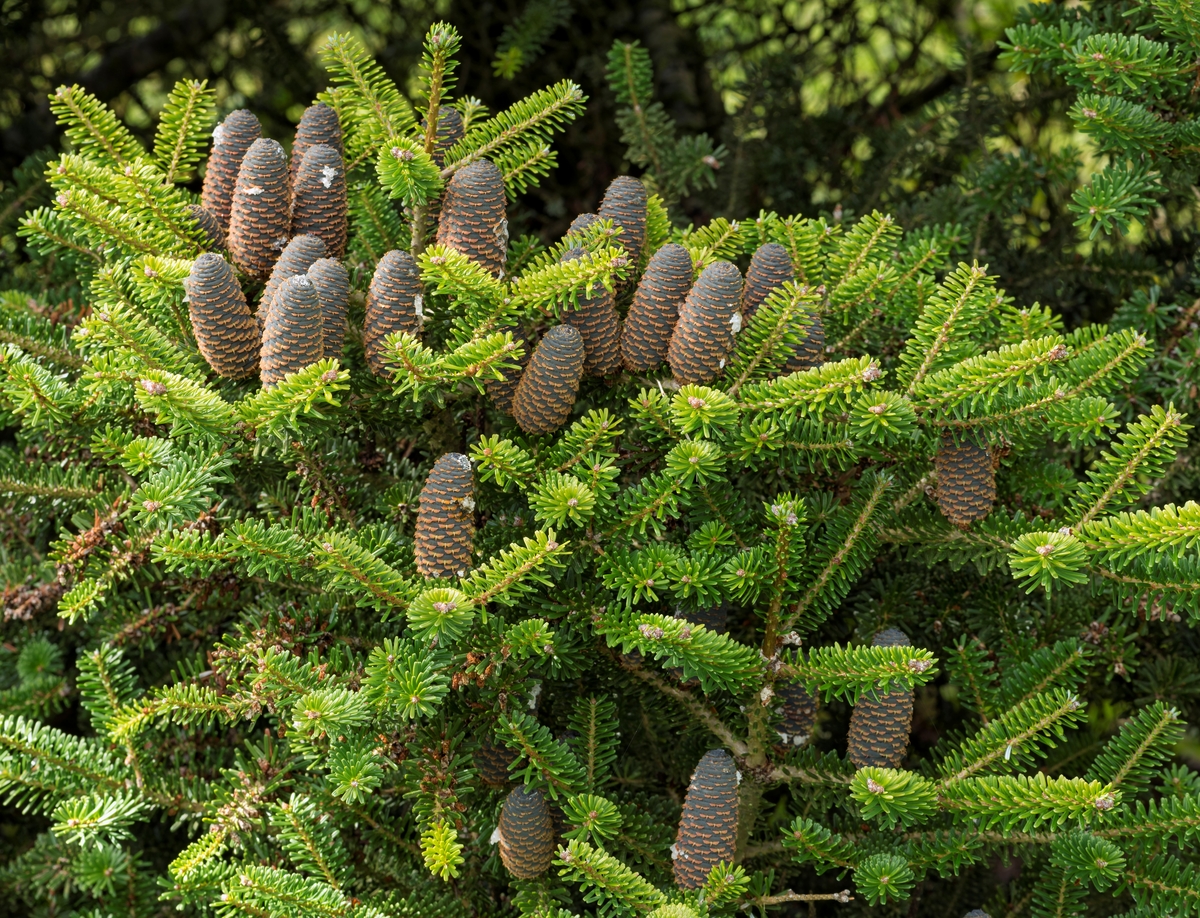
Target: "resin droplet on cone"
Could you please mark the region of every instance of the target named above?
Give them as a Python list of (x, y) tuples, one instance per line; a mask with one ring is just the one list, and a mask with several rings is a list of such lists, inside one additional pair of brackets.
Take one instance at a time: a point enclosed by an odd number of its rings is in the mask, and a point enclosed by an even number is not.
[(684, 302), (668, 348), (668, 360), (675, 380), (680, 383), (703, 383), (711, 381), (723, 370), (734, 343), (734, 327), (740, 303), (742, 282), (740, 273), (734, 264), (726, 261), (717, 261), (707, 266), (690, 290)]
[(346, 329), (346, 318), (349, 294), (349, 273), (342, 263), (332, 258), (322, 258), (313, 262), (306, 272), (317, 291), (324, 322), (324, 357), (341, 359)]
[(520, 879), (534, 879), (544, 874), (552, 864), (555, 846), (555, 839), (552, 815), (541, 789), (528, 789), (522, 786), (513, 789), (502, 806), (499, 822), (499, 849), (502, 862), (511, 875)]
[(367, 298), (364, 328), (364, 350), (369, 367), (375, 375), (385, 375), (386, 369), (383, 347), (387, 336), (401, 331), (416, 335), (420, 332), (423, 303), (419, 266), (408, 252), (393, 250), (385, 254), (377, 266), (371, 281)]
[[(563, 322), (573, 327), (579, 332), (584, 344), (585, 354), (583, 371), (586, 375), (604, 376), (617, 371), (620, 367), (620, 352), (621, 322), (614, 305), (613, 294), (601, 286), (589, 296), (581, 293), (575, 304), (567, 306), (564, 311)], [(574, 248), (563, 255), (562, 262), (576, 260), (584, 256), (584, 249)]]
[(190, 318), (199, 350), (206, 361), (219, 376), (234, 379), (250, 378), (258, 372), (260, 339), (259, 330), (231, 266), (220, 255), (205, 253), (195, 261), (185, 282)]
[(266, 279), (288, 240), (290, 223), (290, 193), (287, 158), (281, 146), (275, 140), (259, 139), (252, 144), (241, 164), (231, 204), (228, 247), (237, 265), (248, 274), (257, 278)]
[[(850, 723), (848, 743), (848, 759), (859, 768), (870, 766), (888, 768), (899, 767), (907, 751), (914, 703), (914, 693), (910, 690), (891, 691), (880, 696), (863, 695), (853, 709)], [(910, 646), (911, 642), (904, 633), (893, 627), (877, 633), (872, 646)]]
[(348, 234), (347, 211), (347, 193), (344, 164), (341, 155), (329, 145), (319, 144), (309, 148), (300, 167), (294, 188), (291, 231), (295, 234), (313, 234), (323, 239), (330, 256), (340, 259), (344, 255)]
[(304, 157), (311, 147), (318, 145), (326, 145), (336, 151), (340, 157), (344, 157), (343, 134), (339, 119), (335, 110), (323, 102), (317, 102), (305, 110), (297, 127), (291, 151), (290, 179), (293, 189)]
[(323, 318), (316, 289), (306, 275), (298, 275), (288, 279), (279, 287), (264, 326), (260, 370), (261, 381), (265, 388), (272, 388), (282, 381), (287, 374), (296, 372), (323, 358)]
[(621, 342), (621, 355), (625, 367), (634, 372), (644, 372), (656, 368), (666, 360), (671, 337), (678, 319), (680, 309), (692, 285), (693, 267), (689, 252), (683, 246), (673, 243), (662, 246), (651, 258), (639, 283), (623, 327)]
[(500, 275), (506, 262), (508, 239), (505, 192), (502, 173), (494, 164), (486, 160), (478, 160), (457, 171), (449, 183), (443, 200), (436, 241), (463, 254), (493, 275)]
[(473, 478), (470, 459), (461, 453), (448, 453), (438, 458), (429, 474), (421, 493), (415, 533), (415, 555), (417, 569), (423, 576), (437, 578), (456, 578), (464, 576), (471, 571), (474, 530), (474, 499)]
[(313, 235), (301, 235), (293, 238), (285, 247), (273, 268), (259, 300), (257, 317), (261, 325), (265, 325), (271, 307), (271, 303), (281, 285), (289, 278), (305, 274), (314, 262), (326, 256), (326, 248), (323, 240)]
[(614, 225), (623, 229), (617, 240), (627, 249), (631, 265), (638, 265), (646, 238), (648, 195), (643, 182), (629, 176), (618, 176), (609, 185), (602, 200), (598, 213), (600, 218), (613, 220)]
[(720, 862), (732, 863), (736, 850), (738, 822), (738, 778), (733, 760), (725, 750), (710, 750), (703, 757), (693, 773), (685, 798), (673, 852), (673, 868), (676, 885), (682, 889), (696, 889), (704, 885), (712, 868)]
[(584, 344), (579, 332), (570, 325), (561, 325), (550, 329), (537, 346), (521, 377), (513, 397), (513, 417), (524, 432), (534, 434), (551, 433), (564, 425), (569, 418), (576, 399), (584, 362)]
[(968, 440), (956, 442), (952, 433), (943, 434), (935, 460), (935, 468), (937, 475), (937, 500), (942, 514), (954, 525), (962, 528), (989, 515), (996, 499), (995, 471), (990, 450), (984, 445)]
[(239, 169), (244, 158), (253, 143), (261, 137), (261, 126), (256, 116), (247, 110), (242, 109), (233, 112), (213, 130), (213, 145), (207, 163), (202, 187), (201, 204), (221, 224), (223, 236), (229, 225), (231, 205)]

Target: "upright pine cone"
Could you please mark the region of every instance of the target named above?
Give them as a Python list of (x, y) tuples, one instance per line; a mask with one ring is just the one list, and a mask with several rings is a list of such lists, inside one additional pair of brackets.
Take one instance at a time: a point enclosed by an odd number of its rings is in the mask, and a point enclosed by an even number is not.
[(466, 136), (462, 117), (458, 110), (448, 106), (444, 106), (439, 109), (438, 126), (434, 147), (431, 157), (439, 168), (444, 167), (446, 152)]
[(990, 513), (996, 497), (995, 473), (991, 453), (987, 446), (971, 440), (956, 442), (953, 434), (947, 431), (942, 437), (935, 459), (935, 468), (937, 475), (937, 499), (942, 514), (955, 526), (964, 528), (974, 521), (983, 519)]
[(346, 319), (349, 291), (349, 273), (342, 263), (332, 258), (322, 258), (313, 262), (306, 273), (317, 291), (323, 317), (325, 357), (341, 359), (346, 329)]
[(589, 212), (580, 214), (575, 217), (569, 227), (566, 235), (570, 235), (583, 233), (588, 228), (598, 222), (601, 218), (597, 215)]
[(666, 360), (671, 337), (682, 305), (692, 285), (693, 266), (690, 254), (683, 246), (672, 243), (663, 246), (651, 257), (639, 283), (623, 327), (621, 342), (621, 356), (625, 367), (634, 372), (644, 372), (654, 369)]
[(279, 287), (264, 325), (260, 366), (260, 377), (264, 388), (274, 388), (287, 374), (296, 372), (323, 358), (323, 319), (317, 290), (305, 274), (290, 277)]
[(205, 251), (212, 252), (221, 250), (225, 248), (225, 231), (221, 224), (215, 216), (201, 206), (192, 204), (187, 207), (189, 213), (195, 221), (203, 236), (204, 240), (203, 246)]
[(736, 266), (726, 261), (716, 261), (705, 268), (687, 295), (670, 341), (667, 359), (677, 383), (703, 383), (712, 380), (720, 373), (733, 346), (735, 328), (741, 295), (742, 278)]
[(367, 295), (364, 331), (364, 346), (366, 358), (372, 372), (377, 375), (384, 375), (386, 371), (383, 350), (384, 341), (387, 335), (400, 331), (416, 335), (420, 331), (423, 301), (419, 267), (410, 254), (401, 250), (391, 250), (385, 254), (376, 267)]
[(507, 870), (518, 879), (534, 879), (545, 873), (550, 867), (553, 859), (555, 843), (553, 820), (542, 790), (518, 786), (511, 791), (502, 806), (498, 827), (500, 857)]
[(515, 342), (521, 344), (524, 354), (517, 362), (520, 369), (512, 370), (502, 370), (503, 380), (488, 379), (485, 383), (485, 389), (498, 410), (511, 416), (513, 399), (522, 374), (531, 357), (532, 344), (518, 325), (500, 327), (497, 331), (511, 333)]
[(618, 238), (628, 253), (632, 266), (639, 262), (646, 237), (648, 195), (644, 184), (639, 180), (629, 176), (618, 176), (608, 185), (597, 214), (601, 218), (610, 220), (623, 231)]
[(441, 578), (461, 577), (471, 570), (474, 521), (473, 477), (470, 458), (460, 453), (447, 453), (437, 459), (427, 478), (421, 493), (415, 533), (415, 557), (418, 571), (426, 577)]
[(269, 139), (258, 139), (252, 144), (241, 164), (231, 204), (228, 240), (229, 249), (236, 263), (248, 274), (265, 280), (288, 239), (290, 222), (290, 193), (287, 157), (279, 143)]
[(291, 277), (305, 274), (314, 262), (326, 256), (326, 246), (320, 237), (313, 235), (300, 235), (295, 237), (287, 244), (273, 268), (259, 300), (257, 316), (261, 327), (265, 325), (271, 306), (272, 300), (283, 283)]
[(749, 323), (763, 302), (778, 288), (795, 279), (794, 271), (790, 257), (784, 247), (776, 243), (767, 243), (758, 247), (752, 257), (745, 279), (742, 310), (744, 320)]
[(307, 150), (295, 181), (292, 211), (292, 232), (296, 234), (312, 234), (323, 238), (330, 255), (338, 259), (344, 255), (348, 233), (347, 212), (347, 193), (343, 160), (337, 150), (325, 144), (317, 144)]
[[(584, 343), (585, 352), (584, 371), (586, 375), (605, 376), (620, 369), (620, 353), (621, 321), (615, 309), (613, 294), (602, 287), (589, 296), (580, 295), (576, 304), (566, 308), (563, 321), (577, 329)], [(585, 254), (582, 248), (573, 248), (563, 255), (562, 262), (576, 260)]]
[[(853, 710), (850, 723), (848, 745), (848, 759), (860, 768), (869, 766), (891, 768), (899, 767), (907, 750), (915, 697), (912, 691), (892, 691), (879, 697), (863, 696)], [(904, 633), (893, 627), (877, 633), (872, 646), (910, 646), (911, 642)]]
[(294, 190), (304, 156), (312, 146), (325, 145), (334, 149), (340, 156), (344, 156), (343, 135), (339, 119), (335, 110), (323, 102), (318, 102), (306, 109), (296, 129), (291, 151), (290, 172), (290, 183)]
[(475, 768), (482, 782), (491, 787), (504, 787), (510, 783), (509, 765), (515, 760), (516, 756), (506, 745), (494, 742), (489, 733), (485, 733), (473, 758)]
[(195, 260), (185, 282), (190, 318), (200, 352), (209, 365), (220, 376), (237, 380), (253, 376), (258, 372), (260, 337), (258, 327), (230, 265), (219, 254), (205, 253)]
[(231, 204), (237, 177), (243, 159), (253, 143), (261, 137), (261, 126), (255, 115), (248, 110), (242, 109), (233, 112), (213, 130), (213, 146), (207, 162), (202, 188), (201, 205), (215, 217), (221, 226), (223, 236), (229, 225)]
[(723, 749), (713, 749), (705, 754), (694, 771), (685, 798), (673, 854), (675, 883), (680, 889), (695, 889), (703, 886), (711, 870), (719, 862), (732, 863), (735, 854), (738, 824), (738, 777), (732, 758)]
[(722, 634), (728, 633), (728, 608), (725, 603), (717, 603), (713, 605), (684, 612), (682, 609), (676, 609), (674, 617), (685, 619), (693, 624), (705, 626), (707, 630)]
[(799, 344), (795, 345), (783, 368), (783, 373), (789, 373), (811, 369), (822, 365), (825, 361), (825, 335), (822, 321), (819, 315), (811, 314), (811, 324), (805, 330), (805, 337)]
[(443, 200), (436, 241), (462, 253), (494, 275), (499, 275), (506, 263), (508, 239), (505, 192), (502, 172), (489, 160), (477, 160), (456, 172), (449, 184)]
[(797, 682), (783, 680), (775, 684), (776, 697), (781, 703), (781, 721), (777, 729), (783, 742), (801, 745), (810, 735), (814, 725), (819, 705), (819, 699), (809, 693), (803, 685)]
[(559, 429), (568, 420), (575, 402), (583, 369), (585, 351), (583, 340), (577, 330), (569, 325), (559, 325), (550, 329), (537, 346), (521, 377), (513, 397), (512, 408), (514, 418), (524, 432), (534, 434), (545, 434)]

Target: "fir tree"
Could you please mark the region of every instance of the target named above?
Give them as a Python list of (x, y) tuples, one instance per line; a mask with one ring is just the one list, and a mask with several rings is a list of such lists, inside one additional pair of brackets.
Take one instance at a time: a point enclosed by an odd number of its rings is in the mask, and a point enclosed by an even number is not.
[[(1190, 424), (1169, 400), (1124, 419), (1118, 403), (1153, 355), (1151, 336), (1130, 326), (1066, 328), (1051, 310), (1014, 304), (956, 224), (909, 230), (879, 211), (849, 222), (775, 213), (675, 226), (666, 202), (698, 179), (647, 146), (644, 221), (612, 206), (553, 244), (508, 233), (506, 204), (555, 165), (551, 141), (587, 101), (574, 83), (555, 84), (492, 116), (453, 94), (459, 35), (440, 22), (426, 34), (424, 63), (402, 91), (353, 38), (335, 35), (324, 52), (333, 84), (320, 98), (341, 123), (346, 202), (348, 295), (306, 260), (262, 300), (288, 239), (246, 238), (248, 259), (211, 254), (186, 179), (213, 123), (201, 87), (178, 87), (151, 152), (99, 101), (69, 86), (54, 95), (72, 149), (46, 164), (54, 201), (27, 214), (21, 231), (32, 247), (72, 266), (87, 294), (74, 328), (48, 321), (27, 292), (3, 295), (0, 414), (16, 441), (0, 448), (0, 489), (7, 518), (4, 607), (15, 641), (0, 701), (0, 789), (38, 831), (3, 867), (3, 883), (35, 913), (302, 915), (638, 915), (687, 918), (821, 902), (857, 909), (943, 899), (961, 910), (1026, 902), (1039, 915), (1095, 908), (1149, 914), (1200, 913), (1194, 843), (1200, 819), (1200, 778), (1175, 760), (1183, 713), (1152, 689), (1116, 730), (1090, 690), (1137, 667), (1168, 621), (1200, 620), (1195, 504), (1155, 504), (1153, 493), (1186, 448)], [(681, 247), (693, 269), (668, 341), (631, 369), (584, 377), (584, 336), (567, 320), (599, 297), (619, 315), (662, 291), (647, 267), (667, 244)], [(259, 381), (212, 365), (211, 302), (190, 299), (199, 277), (222, 266), (223, 303), (260, 306)], [(940, 695), (957, 701), (956, 727), (929, 741), (897, 728)], [(744, 312), (743, 268), (782, 249), (790, 263)], [(886, 756), (860, 761), (836, 732), (854, 708), (857, 742), (886, 727)], [(256, 158), (238, 170), (234, 226), (254, 228)], [(290, 167), (266, 137), (271, 179), (285, 199)], [(1020, 857), (1021, 877), (997, 885), (990, 867), (996, 857)], [(463, 135), (439, 149), (443, 109), (459, 113)], [(808, 698), (810, 736), (794, 742), (798, 686)], [(820, 328), (819, 364), (789, 371)], [(83, 730), (56, 722), (68, 700), (82, 711)], [(487, 391), (521, 373), (514, 392), (497, 405)], [(632, 63), (637, 107), (655, 110)], [(969, 477), (969, 514), (951, 499)], [(637, 143), (675, 135), (663, 122)]]

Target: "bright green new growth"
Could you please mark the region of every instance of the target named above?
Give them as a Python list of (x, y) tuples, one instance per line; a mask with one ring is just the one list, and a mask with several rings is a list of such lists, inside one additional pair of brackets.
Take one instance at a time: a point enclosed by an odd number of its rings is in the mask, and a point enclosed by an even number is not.
[[(1185, 728), (1177, 708), (1154, 700), (1107, 737), (1088, 719), (1087, 682), (1118, 670), (1095, 646), (1140, 624), (1128, 610), (1166, 608), (1200, 622), (1199, 508), (1146, 503), (1186, 443), (1189, 426), (1175, 407), (1156, 407), (1119, 428), (1117, 402), (1152, 350), (1145, 335), (1093, 325), (1067, 333), (1050, 310), (1016, 308), (984, 264), (963, 262), (964, 232), (954, 225), (909, 232), (878, 211), (849, 223), (774, 214), (674, 228), (667, 205), (710, 178), (723, 153), (705, 138), (681, 138), (651, 93), (650, 56), (638, 45), (614, 45), (609, 71), (630, 156), (652, 187), (644, 261), (632, 265), (610, 220), (550, 245), (527, 237), (510, 246), (510, 273), (497, 277), (433, 239), (434, 201), (456, 170), (482, 157), (497, 163), (514, 197), (553, 167), (552, 136), (584, 110), (581, 88), (564, 81), (490, 118), (477, 111), (440, 169), (431, 155), (440, 108), (451, 104), (458, 34), (440, 23), (430, 29), (411, 100), (350, 36), (334, 36), (324, 52), (345, 137), (357, 295), (385, 251), (411, 250), (424, 283), (423, 329), (387, 338), (388, 377), (373, 376), (353, 332), (343, 353), (301, 368), (270, 390), (214, 376), (194, 346), (182, 284), (202, 245), (186, 188), (215, 112), (205, 86), (181, 83), (169, 97), (152, 155), (93, 97), (65, 88), (53, 100), (72, 149), (47, 167), (57, 201), (25, 219), (30, 246), (77, 264), (92, 311), (70, 334), (24, 314), (23, 294), (1, 300), (0, 415), (17, 439), (0, 447), (0, 497), (51, 546), (4, 560), (6, 614), (32, 625), (0, 697), (0, 789), (8, 803), (45, 817), (47, 829), (4, 869), (5, 882), (46, 884), (48, 863), (77, 886), (79, 908), (151, 916), (166, 908), (257, 915), (709, 916), (780, 909), (809, 887), (814, 901), (890, 905), (1019, 849), (1029, 902), (1048, 915), (1096, 894), (1152, 909), (1194, 912), (1200, 780), (1171, 760)], [(687, 247), (697, 270), (720, 259), (742, 263), (766, 241), (786, 248), (797, 279), (774, 292), (737, 336), (721, 375), (706, 385), (674, 385), (667, 369), (585, 382), (569, 423), (553, 435), (527, 436), (487, 402), (484, 383), (516, 367), (524, 347), (506, 326), (541, 334), (599, 286), (628, 301), (650, 254), (670, 240)], [(728, 751), (739, 769), (737, 863), (716, 865), (699, 891), (673, 888), (670, 849), (680, 810), (671, 796), (710, 747)], [(911, 749), (899, 768), (853, 768), (826, 728), (851, 707), (892, 693), (954, 700), (964, 729)], [(477, 525), (471, 569), (448, 579), (424, 579), (414, 565), (413, 530), (422, 483), (434, 459), (454, 451), (471, 456)], [(543, 791), (558, 822), (554, 868), (536, 880), (511, 880), (491, 842), (506, 789), (484, 787), (475, 758), (485, 738), (509, 757), (508, 780)], [(933, 456), (946, 435), (986, 443), (999, 458), (997, 504), (985, 519), (957, 528), (939, 514)], [(779, 682), (798, 682), (829, 711), (803, 746), (779, 743)], [(515, 74), (558, 13), (531, 8), (495, 66)], [(1130, 44), (1127, 80), (1172, 81), (1177, 58), (1152, 43)], [(939, 593), (927, 596), (878, 572), (899, 554), (936, 565)], [(782, 368), (818, 316), (825, 331), (825, 363), (793, 374)], [(172, 823), (170, 866), (157, 871), (140, 839)], [(49, 724), (75, 692), (88, 728), (79, 734)], [(916, 625), (914, 646), (869, 646), (876, 630)], [(71, 675), (50, 623), (79, 641)], [(969, 561), (982, 573), (967, 588), (952, 573)], [(1105, 619), (1075, 620), (1094, 601)]]

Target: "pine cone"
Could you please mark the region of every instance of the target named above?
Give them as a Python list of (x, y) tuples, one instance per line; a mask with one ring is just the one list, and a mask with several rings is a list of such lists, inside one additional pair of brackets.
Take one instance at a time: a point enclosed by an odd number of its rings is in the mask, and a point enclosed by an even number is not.
[(819, 315), (811, 314), (812, 324), (804, 329), (805, 335), (804, 339), (794, 347), (783, 368), (784, 373), (791, 373), (821, 366), (825, 361), (825, 335), (822, 321)]
[(307, 150), (295, 181), (292, 211), (292, 232), (296, 234), (309, 233), (323, 238), (330, 256), (340, 259), (344, 255), (347, 238), (347, 194), (343, 158), (333, 147), (318, 143)]
[[(589, 296), (580, 295), (576, 303), (565, 310), (563, 322), (577, 329), (584, 342), (585, 352), (584, 371), (585, 375), (604, 376), (617, 371), (620, 367), (620, 351), (621, 321), (614, 307), (613, 294), (602, 287)], [(582, 248), (573, 248), (563, 255), (562, 262), (576, 260), (585, 254)]]
[(798, 745), (811, 734), (815, 721), (819, 705), (819, 698), (813, 697), (801, 683), (784, 680), (775, 683), (776, 698), (781, 702), (781, 721), (777, 729), (786, 742), (790, 741)]
[(602, 200), (598, 213), (600, 218), (613, 220), (614, 225), (621, 228), (622, 232), (618, 238), (628, 253), (631, 265), (638, 264), (646, 237), (648, 195), (644, 184), (639, 180), (629, 176), (618, 176), (609, 185)]
[(593, 213), (580, 213), (571, 223), (567, 231), (567, 235), (581, 234), (591, 226), (600, 221), (600, 217)]
[(532, 343), (518, 325), (507, 325), (496, 330), (500, 332), (511, 332), (514, 341), (522, 345), (524, 353), (518, 362), (520, 368), (516, 370), (502, 370), (503, 380), (488, 379), (485, 383), (485, 390), (498, 410), (511, 416), (513, 399), (523, 371), (531, 359)]
[(621, 341), (621, 352), (624, 366), (632, 372), (644, 372), (654, 369), (666, 360), (671, 337), (682, 305), (692, 285), (693, 268), (690, 253), (683, 246), (671, 243), (663, 246), (652, 256), (638, 285), (624, 325)]
[(790, 257), (784, 247), (776, 243), (767, 243), (758, 247), (753, 255), (746, 275), (743, 296), (742, 312), (744, 320), (749, 323), (763, 302), (778, 288), (795, 279), (794, 271)]
[(511, 791), (502, 806), (499, 822), (499, 849), (502, 862), (512, 875), (520, 879), (534, 879), (545, 873), (551, 866), (554, 853), (554, 834), (552, 816), (541, 789), (528, 789), (520, 785)]
[(268, 319), (272, 301), (281, 285), (291, 277), (305, 274), (314, 262), (326, 256), (326, 246), (320, 237), (313, 235), (298, 235), (287, 244), (273, 268), (259, 300), (257, 315), (260, 327), (264, 327)]
[(187, 209), (204, 236), (203, 249), (208, 252), (216, 252), (226, 249), (225, 232), (219, 220), (210, 212), (205, 210), (201, 205), (188, 205)]
[(550, 329), (536, 347), (515, 391), (512, 405), (514, 418), (524, 432), (534, 434), (545, 434), (559, 429), (568, 420), (575, 402), (582, 373), (585, 351), (583, 341), (578, 331), (570, 325), (559, 325)]
[(332, 258), (320, 258), (309, 267), (307, 274), (317, 291), (323, 317), (324, 339), (324, 357), (341, 359), (346, 329), (346, 319), (349, 291), (349, 273), (342, 263)]
[(426, 577), (439, 578), (463, 577), (471, 570), (474, 520), (473, 478), (470, 459), (461, 453), (447, 453), (438, 458), (429, 474), (421, 492), (415, 535), (415, 557), (418, 571)]
[(740, 302), (742, 281), (740, 273), (734, 264), (726, 261), (716, 261), (705, 268), (687, 295), (670, 341), (667, 358), (677, 383), (704, 383), (712, 380), (720, 373), (733, 346), (735, 318)]
[(250, 378), (258, 372), (260, 339), (258, 327), (230, 265), (219, 254), (205, 253), (195, 260), (185, 283), (190, 318), (200, 352), (212, 369), (220, 376), (233, 379)]
[(290, 194), (287, 157), (279, 143), (268, 138), (254, 141), (242, 162), (232, 199), (228, 237), (228, 244), (234, 260), (243, 271), (256, 278), (265, 279), (288, 240), (290, 221)]
[(364, 329), (364, 346), (366, 358), (372, 372), (377, 375), (386, 375), (383, 347), (386, 335), (401, 331), (416, 335), (420, 332), (423, 301), (419, 267), (410, 254), (400, 250), (391, 250), (383, 256), (376, 268), (368, 291)]
[(325, 145), (334, 149), (340, 157), (344, 157), (343, 136), (339, 119), (335, 110), (323, 102), (318, 102), (306, 109), (296, 129), (291, 151), (289, 184), (294, 190), (297, 178), (305, 155), (312, 146)]
[[(914, 692), (901, 690), (890, 692), (879, 697), (863, 696), (853, 710), (850, 723), (848, 745), (848, 759), (859, 768), (870, 766), (892, 768), (899, 766), (907, 751), (913, 711)], [(872, 646), (910, 646), (911, 642), (904, 633), (893, 627), (877, 633)]]
[(718, 603), (710, 606), (684, 612), (678, 608), (675, 613), (675, 618), (682, 618), (694, 624), (705, 626), (707, 630), (722, 634), (728, 633), (728, 607), (723, 603)]
[(432, 158), (439, 168), (444, 167), (446, 154), (451, 148), (465, 137), (465, 130), (462, 117), (458, 110), (448, 106), (444, 106), (439, 109), (438, 125)]
[(983, 519), (990, 513), (996, 497), (995, 475), (991, 453), (987, 446), (968, 440), (956, 444), (953, 433), (945, 432), (935, 458), (935, 468), (937, 475), (937, 500), (942, 513), (955, 527), (966, 528), (971, 522)]
[(486, 160), (477, 160), (456, 172), (450, 182), (443, 200), (436, 241), (462, 253), (494, 275), (500, 275), (506, 263), (508, 239), (505, 192), (502, 173), (494, 164)]
[(261, 137), (261, 126), (255, 115), (247, 110), (243, 109), (232, 112), (213, 130), (213, 146), (207, 162), (202, 188), (201, 205), (219, 221), (223, 236), (229, 227), (231, 204), (237, 177), (243, 159), (253, 143)]
[(260, 375), (264, 388), (274, 388), (287, 374), (296, 372), (323, 358), (323, 319), (317, 290), (306, 275), (297, 275), (287, 279), (278, 289), (264, 326), (260, 367)]
[(516, 754), (505, 745), (494, 742), (489, 733), (485, 733), (473, 758), (476, 771), (484, 784), (491, 787), (504, 787), (512, 783), (508, 767), (516, 758)]
[(738, 824), (738, 779), (733, 760), (725, 750), (715, 749), (707, 752), (696, 767), (686, 794), (673, 853), (675, 882), (680, 889), (695, 889), (703, 886), (711, 870), (719, 862), (732, 863), (735, 854)]

